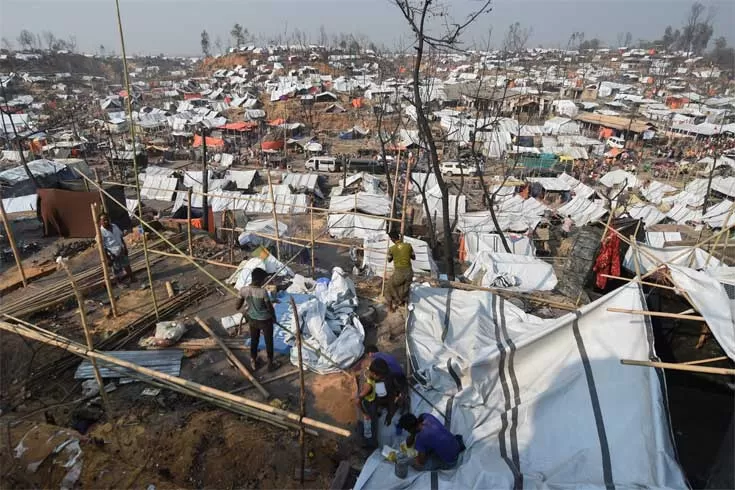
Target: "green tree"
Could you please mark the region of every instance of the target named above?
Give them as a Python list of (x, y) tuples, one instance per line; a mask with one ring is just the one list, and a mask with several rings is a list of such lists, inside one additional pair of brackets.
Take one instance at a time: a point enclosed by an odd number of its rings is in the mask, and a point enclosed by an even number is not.
[(206, 30), (203, 30), (201, 34), (201, 38), (200, 42), (202, 51), (205, 56), (206, 57), (210, 56), (210, 44), (209, 35)]

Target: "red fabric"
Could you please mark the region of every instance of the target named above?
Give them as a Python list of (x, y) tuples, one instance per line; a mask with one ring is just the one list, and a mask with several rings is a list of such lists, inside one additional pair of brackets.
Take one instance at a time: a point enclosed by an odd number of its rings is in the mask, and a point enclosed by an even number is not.
[(605, 289), (608, 278), (601, 275), (604, 274), (615, 276), (620, 276), (621, 269), (620, 254), (620, 241), (617, 233), (613, 233), (606, 238), (601, 247), (600, 252), (592, 270), (597, 273), (595, 283), (598, 288)]
[[(213, 148), (218, 147), (225, 147), (224, 139), (210, 137), (206, 137), (206, 141), (207, 147)], [(196, 135), (195, 133), (192, 147), (197, 147), (202, 146), (202, 139), (201, 135)]]

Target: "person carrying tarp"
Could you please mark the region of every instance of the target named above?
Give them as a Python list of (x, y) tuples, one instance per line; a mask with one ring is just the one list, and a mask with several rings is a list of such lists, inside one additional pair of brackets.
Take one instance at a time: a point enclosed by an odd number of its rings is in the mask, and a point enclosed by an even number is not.
[(412, 260), (416, 259), (412, 246), (404, 241), (398, 232), (392, 230), (389, 235), (393, 245), (389, 248), (388, 255), (388, 261), (394, 263), (394, 271), (387, 285), (387, 300), (389, 311), (395, 311), (396, 307), (407, 303), (411, 284), (413, 277)]
[(406, 443), (408, 447), (413, 447), (418, 454), (411, 465), (419, 471), (428, 471), (452, 469), (457, 465), (460, 453), (466, 449), (461, 435), (454, 435), (434, 416), (426, 412), (417, 417), (412, 414), (403, 415), (399, 421), (399, 427), (410, 434)]
[(258, 349), (261, 332), (264, 337), (268, 362), (268, 371), (274, 371), (280, 367), (280, 363), (274, 359), (274, 325), (276, 318), (276, 314), (268, 293), (263, 287), (268, 275), (266, 271), (260, 268), (255, 268), (251, 274), (251, 284), (240, 289), (238, 301), (236, 306), (238, 310), (245, 305), (244, 316), (247, 320), (250, 332), (250, 352), (251, 356), (250, 369), (254, 372), (259, 366), (258, 361)]
[[(131, 267), (127, 248), (123, 238), (123, 231), (115, 224), (111, 223), (108, 215), (104, 213), (99, 216), (99, 226), (105, 252), (107, 257), (108, 263), (112, 268), (115, 275), (119, 281), (124, 277), (131, 283), (135, 281), (135, 277)], [(123, 277), (122, 272), (126, 272)]]

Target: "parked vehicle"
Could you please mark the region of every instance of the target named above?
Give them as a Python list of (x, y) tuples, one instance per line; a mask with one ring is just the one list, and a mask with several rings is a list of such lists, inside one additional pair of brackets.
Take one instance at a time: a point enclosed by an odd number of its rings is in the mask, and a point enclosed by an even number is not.
[(454, 161), (448, 162), (442, 162), (440, 165), (441, 173), (446, 176), (450, 177), (462, 175), (469, 176), (473, 176), (477, 175), (477, 169), (469, 166), (461, 164), (460, 162)]
[(606, 145), (611, 148), (614, 148), (621, 149), (625, 148), (625, 140), (622, 138), (612, 136), (614, 137), (609, 137), (606, 141)]
[(373, 174), (385, 174), (385, 165), (381, 160), (369, 159), (349, 159), (346, 164), (348, 172), (367, 172)]
[(558, 162), (558, 158), (553, 153), (547, 153), (537, 154), (529, 153), (521, 155), (518, 161), (518, 166), (528, 169), (548, 169), (554, 166)]
[(305, 164), (305, 169), (313, 171), (322, 171), (335, 172), (339, 171), (341, 167), (339, 162), (336, 158), (327, 156), (318, 156), (316, 157), (312, 157), (307, 160)]

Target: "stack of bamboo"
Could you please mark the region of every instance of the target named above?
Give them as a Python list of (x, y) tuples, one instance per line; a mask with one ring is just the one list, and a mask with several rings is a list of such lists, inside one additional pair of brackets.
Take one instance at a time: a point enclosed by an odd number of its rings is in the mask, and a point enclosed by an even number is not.
[[(16, 317), (26, 317), (65, 302), (74, 298), (74, 293), (67, 278), (63, 277), (41, 291), (32, 295), (26, 295), (14, 301), (3, 301), (0, 315), (8, 315)], [(104, 287), (104, 280), (101, 266), (97, 266), (74, 275), (75, 281), (82, 292), (86, 292)], [(129, 255), (134, 273), (146, 268), (142, 250), (136, 250)], [(150, 245), (151, 247), (163, 244), (162, 239)], [(177, 235), (171, 238), (181, 241), (185, 236)], [(156, 262), (151, 259), (151, 263)]]
[[(213, 289), (197, 284), (192, 287), (171, 298), (164, 301), (159, 305), (159, 312), (160, 318), (156, 318), (155, 311), (152, 309), (125, 327), (119, 330), (108, 337), (96, 343), (97, 348), (105, 350), (118, 350), (127, 344), (140, 338), (158, 322), (171, 317), (207, 296)], [(36, 370), (27, 383), (27, 388), (35, 383), (47, 381), (51, 377), (75, 366), (79, 362), (79, 358), (73, 355), (68, 355), (47, 364)]]

